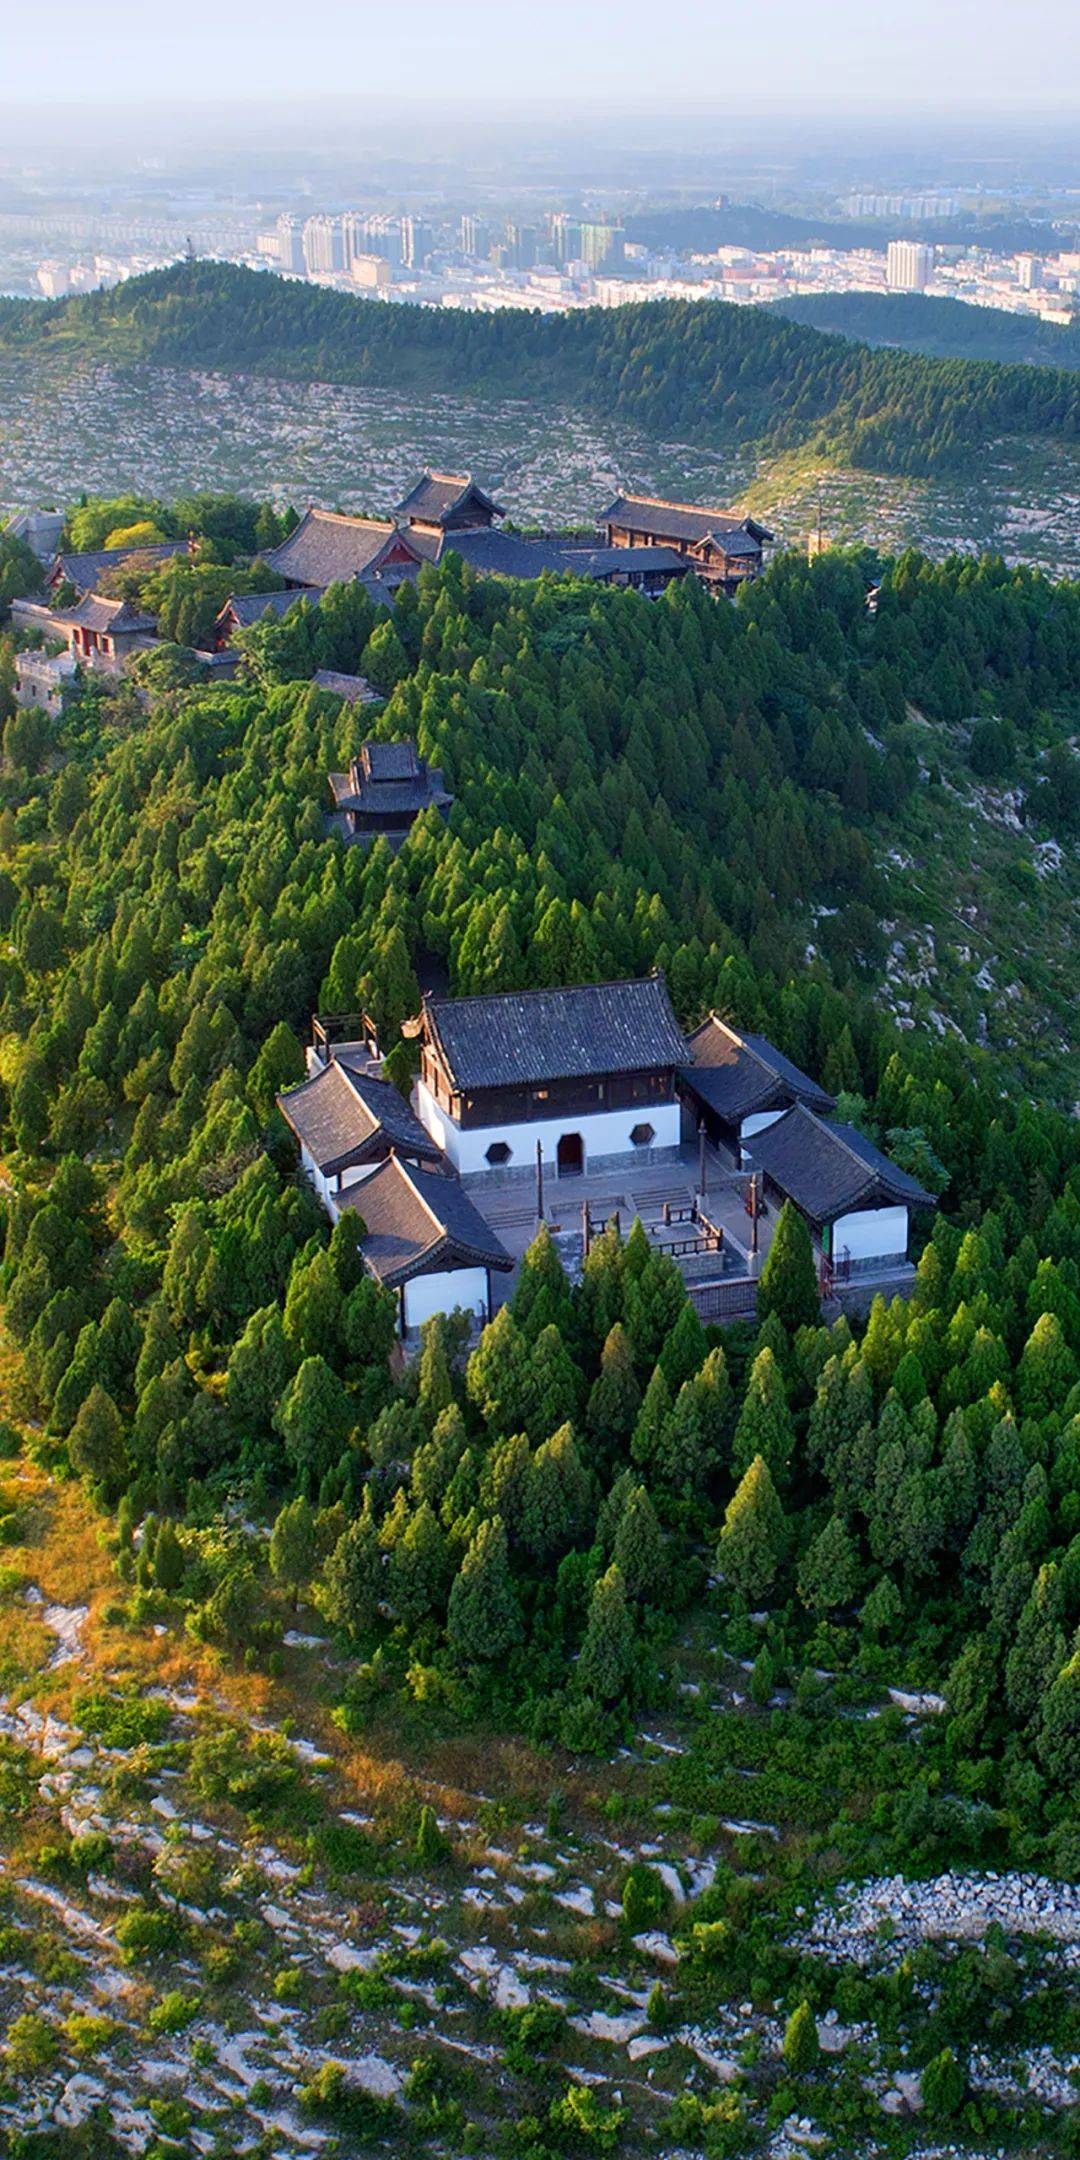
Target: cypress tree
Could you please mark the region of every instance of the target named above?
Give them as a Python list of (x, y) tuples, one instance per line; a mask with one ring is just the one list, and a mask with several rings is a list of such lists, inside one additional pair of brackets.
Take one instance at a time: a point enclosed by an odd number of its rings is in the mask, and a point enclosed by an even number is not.
[(763, 1321), (774, 1312), (792, 1337), (801, 1326), (816, 1326), (820, 1317), (820, 1302), (810, 1234), (804, 1218), (789, 1199), (784, 1201), (758, 1283), (757, 1300), (758, 1318)]
[(760, 1457), (767, 1463), (774, 1481), (780, 1482), (788, 1470), (794, 1442), (794, 1435), (782, 1374), (771, 1350), (767, 1347), (759, 1352), (751, 1369), (746, 1393), (736, 1427), (733, 1445), (733, 1469), (736, 1476), (741, 1476), (755, 1458)]
[(766, 1462), (757, 1456), (747, 1469), (727, 1508), (718, 1546), (718, 1564), (723, 1577), (747, 1597), (765, 1593), (772, 1587), (780, 1570), (786, 1546), (787, 1528), (784, 1513)]
[(616, 1322), (604, 1342), (600, 1372), (590, 1392), (586, 1415), (586, 1423), (589, 1431), (601, 1446), (613, 1449), (626, 1443), (633, 1429), (641, 1406), (641, 1391), (636, 1376), (630, 1339), (622, 1322)]
[(645, 1486), (639, 1483), (629, 1492), (615, 1531), (613, 1557), (622, 1574), (628, 1596), (640, 1603), (660, 1602), (663, 1585), (664, 1561), (664, 1540), (655, 1509)]
[(451, 1590), (447, 1616), (447, 1637), (453, 1654), (465, 1664), (486, 1664), (501, 1658), (520, 1640), (522, 1631), (520, 1608), (508, 1561), (506, 1534), (501, 1520), (497, 1516), (481, 1522), (468, 1547)]
[(575, 1676), (579, 1688), (605, 1705), (614, 1701), (626, 1688), (634, 1663), (636, 1641), (633, 1617), (628, 1604), (625, 1583), (619, 1566), (614, 1561), (594, 1587), (583, 1641)]

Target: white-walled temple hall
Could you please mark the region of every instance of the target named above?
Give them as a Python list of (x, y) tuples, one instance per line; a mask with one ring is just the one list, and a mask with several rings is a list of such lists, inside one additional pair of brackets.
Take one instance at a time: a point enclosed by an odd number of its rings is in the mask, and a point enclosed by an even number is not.
[(877, 1273), (907, 1261), (911, 1209), (935, 1207), (935, 1198), (880, 1151), (872, 1141), (848, 1123), (821, 1118), (799, 1102), (753, 1138), (752, 1161), (764, 1178), (766, 1195), (789, 1200), (802, 1212), (830, 1267), (843, 1275)]
[(834, 1099), (762, 1036), (736, 1030), (714, 1012), (687, 1038), (690, 1060), (680, 1075), (684, 1096), (695, 1116), (703, 1121), (709, 1140), (730, 1154), (734, 1167), (748, 1159), (749, 1142), (798, 1102), (824, 1116), (835, 1108)]
[(509, 1273), (514, 1263), (456, 1177), (436, 1174), (404, 1162), (391, 1152), (362, 1183), (349, 1185), (330, 1208), (335, 1216), (353, 1211), (360, 1219), (360, 1246), (367, 1269), (386, 1287), (398, 1293), (400, 1333), (413, 1335), (432, 1314), (462, 1309), (484, 1324), (493, 1314), (492, 1272)]
[(609, 1159), (635, 1155), (644, 1160), (680, 1146), (680, 1108), (675, 1081), (687, 1051), (662, 977), (658, 974), (644, 980), (463, 998), (426, 997), (414, 1029), (421, 1045), (417, 1104), (420, 1120), (462, 1177), (536, 1170), (538, 1147), (544, 1168), (559, 1176), (579, 1175)]
[(347, 1187), (366, 1178), (393, 1151), (406, 1158), (439, 1164), (440, 1150), (394, 1086), (370, 1071), (371, 1060), (358, 1046), (344, 1046), (312, 1078), (278, 1095), (277, 1105), (299, 1143), (301, 1167), (325, 1206), (331, 1210)]

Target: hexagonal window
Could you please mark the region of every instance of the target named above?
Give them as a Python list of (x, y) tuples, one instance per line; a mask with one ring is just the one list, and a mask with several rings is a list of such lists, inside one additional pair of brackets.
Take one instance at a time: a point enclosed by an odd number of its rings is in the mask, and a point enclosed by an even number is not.
[(650, 1146), (655, 1139), (655, 1131), (652, 1125), (646, 1122), (634, 1125), (629, 1136), (632, 1144), (636, 1148)]
[(495, 1167), (504, 1165), (511, 1159), (512, 1151), (511, 1147), (505, 1142), (497, 1142), (491, 1144), (486, 1151), (485, 1159), (490, 1166)]

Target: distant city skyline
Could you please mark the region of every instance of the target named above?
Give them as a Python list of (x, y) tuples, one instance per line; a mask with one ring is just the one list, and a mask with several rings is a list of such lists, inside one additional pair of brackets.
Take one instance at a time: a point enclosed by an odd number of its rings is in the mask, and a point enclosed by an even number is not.
[[(49, 42), (65, 63), (48, 74), (48, 108), (85, 105), (88, 80), (98, 107), (126, 100), (225, 102), (355, 95), (369, 111), (381, 100), (437, 102), (452, 125), (454, 109), (535, 105), (740, 113), (756, 107), (799, 112), (977, 113), (1063, 110), (1080, 104), (1080, 37), (1074, 0), (963, 0), (947, 10), (936, 0), (911, 0), (901, 15), (868, 15), (858, 0), (832, 0), (813, 10), (802, 0), (770, 0), (748, 15), (717, 9), (714, 0), (686, 0), (670, 23), (642, 0), (550, 0), (541, 12), (527, 0), (414, 0), (409, 10), (391, 15), (368, 0), (310, 0), (301, 20), (286, 0), (264, 0), (256, 19), (195, 0), (170, 15), (148, 14), (141, 0), (102, 0), (89, 11), (81, 0), (55, 0), (49, 12)], [(0, 112), (43, 104), (41, 28), (33, 14), (11, 11), (4, 33), (5, 66)]]

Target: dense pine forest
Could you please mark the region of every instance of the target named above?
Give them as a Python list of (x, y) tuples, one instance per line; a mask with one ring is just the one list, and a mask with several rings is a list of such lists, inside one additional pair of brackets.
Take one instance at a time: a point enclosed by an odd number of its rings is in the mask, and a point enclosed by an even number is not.
[(775, 304), (775, 311), (790, 320), (873, 345), (894, 346), (933, 357), (1073, 369), (1080, 365), (1080, 331), (1076, 326), (1042, 322), (1031, 316), (946, 298), (918, 294), (846, 292), (801, 295)]
[[(731, 609), (686, 582), (657, 601), (568, 581), (480, 582), (453, 556), (379, 612), (356, 587), (247, 633), (243, 680), (208, 687), (160, 664), (141, 685), (89, 680), (58, 721), (8, 707), (0, 782), (0, 1099), (4, 1147), (2, 1299), (14, 1394), (5, 1445), (87, 1498), (115, 1561), (112, 1625), (182, 1637), (272, 1677), (298, 1597), (316, 1612), (337, 1648), (330, 1685), (337, 1727), (375, 1750), (390, 1732), (519, 1734), (534, 1747), (601, 1764), (674, 1700), (672, 1675), (694, 1630), (744, 1671), (738, 1714), (702, 1725), (702, 1753), (673, 1768), (665, 1804), (707, 1839), (738, 1743), (755, 1749), (757, 1806), (803, 1794), (814, 1836), (785, 1880), (724, 1869), (681, 1919), (683, 1959), (650, 2000), (655, 2025), (775, 2001), (790, 2018), (781, 2061), (748, 2058), (723, 2096), (685, 2096), (661, 2126), (667, 2148), (747, 2153), (794, 2106), (860, 2130), (880, 2119), (855, 2080), (818, 2080), (813, 2009), (881, 2021), (925, 2069), (932, 2116), (1071, 2152), (1067, 2123), (969, 2095), (965, 2051), (986, 1992), (951, 1998), (936, 1966), (844, 1986), (784, 1942), (795, 1898), (851, 1870), (1023, 1865), (1080, 1877), (1080, 1141), (1071, 1115), (1006, 1093), (991, 1059), (958, 1040), (896, 1032), (874, 997), (883, 950), (873, 824), (926, 785), (908, 703), (942, 732), (974, 714), (991, 760), (1012, 740), (1037, 748), (1080, 699), (1080, 590), (1003, 564), (784, 558)], [(911, 1299), (876, 1303), (866, 1324), (821, 1321), (808, 1242), (793, 1215), (777, 1239), (754, 1324), (703, 1330), (674, 1267), (636, 1228), (599, 1236), (574, 1287), (541, 1231), (507, 1306), (471, 1347), (454, 1316), (428, 1323), (421, 1355), (403, 1372), (393, 1357), (394, 1303), (362, 1270), (347, 1219), (332, 1232), (300, 1179), (274, 1091), (299, 1077), (311, 1011), (369, 1008), (391, 1045), (433, 970), (460, 992), (633, 976), (661, 966), (685, 1025), (711, 1007), (765, 1032), (942, 1196)], [(653, 2138), (652, 2118), (543, 2066), (567, 2058), (558, 2014), (501, 2010), (509, 2118), (484, 2149), (535, 2160)], [(324, 830), (325, 786), (370, 730), (414, 737), (457, 797), (448, 827), (430, 813), (398, 853), (347, 848)], [(254, 1837), (279, 1820), (379, 1886), (379, 1847), (313, 1827), (269, 1742), (228, 1732), (160, 1757)], [(462, 2134), (442, 2069), (366, 2114), (327, 2067), (303, 2087), (303, 2107), (346, 2141)], [(129, 1891), (120, 1938), (151, 1963), (191, 1949), (195, 1895), (158, 1872)], [(158, 1705), (83, 1694), (75, 1716), (149, 1764)], [(1040, 2024), (998, 1971), (1013, 2037), (1075, 2042), (1075, 2008), (1048, 1982)], [(664, 1878), (643, 1862), (622, 1889), (624, 1940), (647, 1944), (667, 1909)], [(309, 683), (316, 666), (361, 669), (385, 698), (372, 723)], [(918, 1731), (859, 1722), (888, 1683), (942, 1699)], [(1068, 831), (1077, 814), (1074, 756), (1062, 749), (1031, 812)], [(253, 1942), (237, 1932), (230, 1962), (207, 1951), (199, 1985), (220, 2009)], [(336, 2013), (386, 2011), (388, 1979), (345, 1970)], [(271, 308), (292, 289), (196, 271), (211, 312), (232, 288)], [(86, 305), (137, 326), (171, 279)], [(414, 1831), (421, 1866), (452, 1864), (429, 1808)], [(72, 1837), (36, 1868), (86, 1880)], [(182, 2030), (184, 1994), (159, 2024)]]
[(204, 367), (304, 380), (535, 399), (624, 417), (652, 433), (777, 452), (802, 448), (855, 466), (910, 475), (948, 471), (1003, 435), (1075, 441), (1080, 423), (1080, 386), (1068, 370), (1003, 366), (870, 349), (754, 310), (718, 303), (666, 302), (542, 318), (524, 313), (481, 315), (383, 305), (222, 264), (186, 262), (109, 290), (47, 304), (0, 302), (0, 352), (34, 365), (57, 359)]

